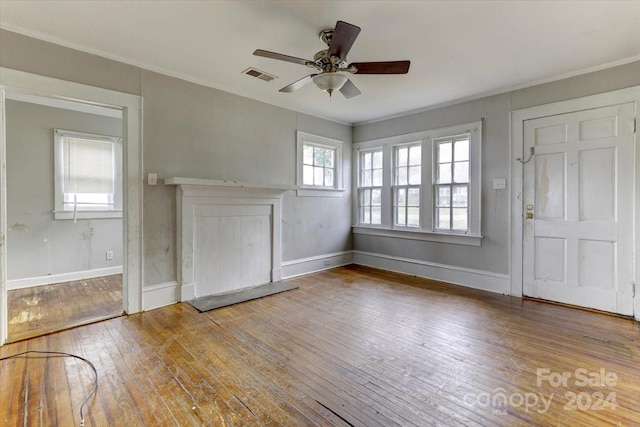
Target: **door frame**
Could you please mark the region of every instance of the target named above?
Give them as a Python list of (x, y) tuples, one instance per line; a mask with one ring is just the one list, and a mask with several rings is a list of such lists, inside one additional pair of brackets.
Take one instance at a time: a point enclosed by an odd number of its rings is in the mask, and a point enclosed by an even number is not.
[(138, 96), (0, 67), (0, 345), (6, 344), (8, 327), (7, 294), (7, 262), (6, 239), (7, 234), (6, 153), (6, 122), (5, 93), (17, 93), (44, 96), (50, 98), (72, 101), (119, 109), (123, 114), (123, 234), (123, 311), (128, 314), (140, 312), (143, 306), (142, 297), (143, 272), (142, 257), (143, 253), (142, 226), (143, 187), (142, 142), (142, 98)]
[(511, 216), (510, 243), (510, 295), (523, 297), (523, 226), (524, 204), (523, 196), (524, 192), (524, 167), (517, 158), (527, 159), (529, 155), (524, 153), (524, 121), (538, 118), (615, 105), (625, 103), (634, 103), (634, 116), (636, 121), (634, 171), (634, 204), (633, 246), (634, 270), (633, 275), (636, 286), (634, 301), (634, 317), (640, 322), (640, 267), (640, 201), (640, 147), (638, 147), (638, 127), (640, 103), (640, 85), (615, 91), (569, 100), (516, 110), (510, 113), (510, 152), (511, 200), (510, 204)]

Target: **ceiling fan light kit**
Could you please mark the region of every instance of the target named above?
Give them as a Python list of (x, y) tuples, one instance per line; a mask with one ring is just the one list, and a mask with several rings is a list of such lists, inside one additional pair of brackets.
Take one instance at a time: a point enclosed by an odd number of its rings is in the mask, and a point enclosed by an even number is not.
[(335, 90), (339, 90), (347, 99), (357, 96), (361, 93), (345, 73), (358, 74), (407, 74), (411, 61), (365, 62), (348, 64), (346, 59), (347, 55), (361, 30), (359, 27), (339, 20), (334, 29), (323, 30), (319, 35), (321, 39), (329, 48), (318, 52), (314, 56), (314, 61), (259, 49), (254, 51), (254, 55), (303, 65), (316, 69), (320, 73), (310, 74), (283, 88), (279, 91), (287, 93), (295, 91), (313, 81), (319, 89), (328, 92), (330, 96)]
[(313, 81), (320, 90), (328, 92), (330, 96), (334, 90), (340, 90), (344, 85), (347, 82), (348, 78), (346, 75), (334, 72), (332, 73), (324, 73), (316, 75), (312, 78)]

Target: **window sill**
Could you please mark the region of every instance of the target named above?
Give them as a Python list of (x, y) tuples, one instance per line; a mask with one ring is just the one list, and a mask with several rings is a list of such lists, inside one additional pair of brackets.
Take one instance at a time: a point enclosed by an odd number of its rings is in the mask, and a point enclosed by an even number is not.
[(443, 243), (464, 245), (471, 246), (481, 246), (482, 239), (482, 235), (470, 235), (452, 234), (411, 230), (390, 229), (384, 228), (360, 226), (352, 226), (353, 233), (367, 235), (415, 240), (428, 241)]
[(342, 198), (346, 190), (342, 189), (321, 188), (311, 187), (303, 187), (297, 189), (297, 197), (329, 197)]
[[(80, 219), (101, 219), (120, 218), (124, 217), (122, 211), (79, 211), (75, 214), (75, 218)], [(54, 211), (54, 220), (74, 220), (74, 211)]]

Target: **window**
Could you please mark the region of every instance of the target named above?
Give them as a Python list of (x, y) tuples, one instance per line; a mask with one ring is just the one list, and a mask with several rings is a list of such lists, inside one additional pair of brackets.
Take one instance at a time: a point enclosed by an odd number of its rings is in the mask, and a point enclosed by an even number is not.
[(307, 143), (303, 145), (303, 186), (313, 186), (330, 188), (334, 188), (335, 164), (335, 149)]
[[(481, 245), (480, 223), (481, 183), (480, 177), (482, 121), (354, 144), (354, 152), (357, 156), (357, 170), (353, 172), (357, 180), (358, 201), (354, 201), (355, 215), (354, 233), (472, 245)], [(374, 182), (373, 176), (382, 177)]]
[(394, 147), (394, 174), (393, 197), (393, 210), (394, 226), (419, 228), (420, 222), (420, 191), (422, 179), (421, 168), (421, 143), (406, 146)]
[(434, 184), (435, 204), (435, 230), (466, 232), (469, 228), (469, 186), (470, 182), (469, 151), (469, 141), (470, 135), (466, 134), (451, 139), (447, 138), (434, 140), (435, 162), (435, 180)]
[(121, 138), (55, 129), (54, 133), (55, 155), (55, 203), (54, 218), (61, 219), (96, 218), (122, 217), (121, 173), (122, 163)]
[(298, 160), (297, 173), (298, 195), (307, 196), (342, 196), (342, 142), (340, 141), (301, 132), (297, 132), (297, 154)]
[(383, 153), (381, 149), (376, 151), (362, 152), (359, 157), (359, 168), (360, 172), (358, 193), (360, 222), (363, 224), (377, 225), (381, 224), (381, 207), (383, 176)]

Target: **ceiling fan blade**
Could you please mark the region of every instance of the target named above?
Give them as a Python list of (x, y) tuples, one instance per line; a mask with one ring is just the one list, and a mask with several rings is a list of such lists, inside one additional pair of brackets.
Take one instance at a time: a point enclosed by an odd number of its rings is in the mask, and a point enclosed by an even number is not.
[(340, 92), (348, 99), (352, 98), (361, 94), (360, 90), (359, 90), (351, 80), (347, 80), (345, 84), (341, 87)]
[(360, 27), (342, 21), (338, 21), (335, 27), (328, 50), (328, 56), (334, 55), (338, 56), (340, 59), (345, 60), (347, 55), (361, 30)]
[(408, 59), (404, 61), (373, 62), (352, 63), (348, 66), (355, 66), (357, 70), (355, 74), (407, 74), (411, 63)]
[(259, 56), (268, 58), (273, 59), (284, 61), (307, 66), (315, 67), (315, 63), (312, 61), (304, 59), (278, 53), (258, 49), (253, 52), (254, 56)]
[(313, 81), (312, 78), (318, 74), (312, 74), (302, 78), (279, 90), (279, 92), (283, 92), (288, 93), (292, 92), (308, 84)]

